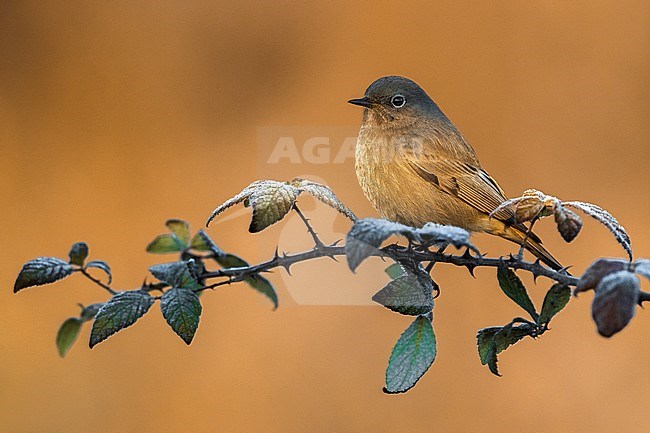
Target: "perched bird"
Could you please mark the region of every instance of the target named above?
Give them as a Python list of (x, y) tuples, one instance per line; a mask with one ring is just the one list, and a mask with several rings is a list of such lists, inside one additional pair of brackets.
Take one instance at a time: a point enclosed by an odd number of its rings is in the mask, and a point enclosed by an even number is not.
[(526, 238), (525, 248), (550, 267), (557, 270), (563, 267), (542, 245), (540, 238), (531, 232), (526, 240), (527, 227), (515, 221), (513, 208), (507, 207), (490, 217), (490, 213), (506, 200), (504, 192), (481, 166), (473, 148), (424, 90), (413, 81), (399, 76), (387, 76), (377, 80), (370, 85), (362, 98), (349, 100), (349, 103), (364, 107), (363, 119), (356, 147), (356, 174), (366, 196), (381, 216), (389, 220), (420, 228), (428, 222), (462, 227), (471, 232), (484, 232), (501, 237), (521, 245)]

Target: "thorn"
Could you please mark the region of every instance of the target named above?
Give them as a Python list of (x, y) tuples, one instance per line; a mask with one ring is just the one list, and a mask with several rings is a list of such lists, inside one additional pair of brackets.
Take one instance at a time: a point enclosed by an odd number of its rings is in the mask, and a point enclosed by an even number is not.
[(334, 247), (338, 245), (342, 240), (343, 239), (339, 239), (337, 240), (328, 246), (333, 247)]
[(327, 255), (327, 257), (328, 257), (334, 261), (338, 263), (340, 261), (333, 255)]
[(275, 260), (279, 259), (279, 248), (277, 245), (274, 253), (274, 260)]
[(474, 273), (474, 269), (475, 269), (477, 265), (468, 263), (464, 265), (468, 270), (470, 274), (473, 278), (477, 278), (476, 277)]
[(464, 259), (470, 260), (475, 258), (474, 257), (470, 252), (469, 246), (462, 255), (461, 257)]

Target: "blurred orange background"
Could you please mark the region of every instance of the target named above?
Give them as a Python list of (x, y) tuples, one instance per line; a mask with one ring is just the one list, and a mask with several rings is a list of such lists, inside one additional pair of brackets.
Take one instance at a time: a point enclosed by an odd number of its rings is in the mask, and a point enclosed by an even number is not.
[[(527, 339), (500, 355), (501, 379), (479, 364), (474, 335), (482, 327), (504, 324), (520, 312), (498, 289), (493, 269), (479, 269), (474, 280), (464, 270), (440, 265), (434, 274), (443, 291), (434, 311), (439, 354), (433, 367), (413, 390), (399, 397), (382, 394), (384, 369), (393, 344), (411, 320), (380, 307), (360, 305), (387, 281), (381, 261), (365, 262), (354, 276), (344, 262), (319, 261), (294, 266), (292, 280), (282, 270), (270, 275), (278, 287), (281, 308), (274, 312), (265, 298), (240, 284), (203, 295), (204, 312), (196, 338), (189, 348), (167, 328), (157, 305), (135, 325), (89, 351), (87, 326), (65, 360), (59, 358), (53, 341), (60, 322), (79, 311), (75, 304), (106, 300), (105, 292), (76, 275), (61, 283), (12, 294), (13, 281), (23, 262), (41, 255), (65, 257), (72, 242), (88, 241), (92, 258), (107, 260), (113, 268), (115, 289), (134, 289), (147, 274), (147, 267), (174, 257), (145, 255), (144, 248), (171, 216), (188, 220), (198, 230), (215, 206), (263, 175), (285, 180), (302, 174), (325, 180), (359, 216), (376, 216), (356, 183), (353, 162), (264, 165), (269, 149), (260, 128), (313, 128), (320, 135), (358, 129), (362, 112), (344, 102), (362, 94), (368, 84), (382, 75), (403, 74), (423, 85), (475, 147), (483, 165), (511, 196), (531, 187), (565, 198), (594, 202), (612, 211), (629, 231), (637, 257), (650, 257), (648, 215), (650, 117), (650, 2), (636, 1), (346, 2), (325, 3), (177, 1), (45, 2), (0, 2), (0, 193), (5, 217), (1, 269), (0, 313), (5, 324), (0, 349), (0, 432), (384, 432), (411, 431), (650, 432), (647, 410), (650, 403), (650, 313), (641, 310), (628, 328), (610, 340), (598, 336), (590, 317), (591, 293), (575, 298), (539, 341)], [(309, 237), (301, 226), (287, 236), (289, 220), (255, 236), (247, 233), (248, 216), (227, 219), (207, 231), (221, 247), (256, 262), (270, 257), (277, 243), (290, 252), (309, 247)], [(625, 255), (605, 229), (586, 218), (583, 232), (572, 245), (564, 244), (549, 221), (538, 226), (548, 248), (578, 275), (595, 257)], [(306, 212), (322, 232), (345, 233), (348, 222), (302, 198)], [(509, 243), (479, 235), (475, 240), (480, 249), (496, 256), (513, 252)], [(313, 297), (342, 287), (353, 296), (340, 302)], [(530, 287), (534, 300), (541, 303), (548, 281)], [(302, 285), (313, 294), (311, 303), (294, 297)], [(330, 147), (335, 154), (342, 140), (335, 139)]]

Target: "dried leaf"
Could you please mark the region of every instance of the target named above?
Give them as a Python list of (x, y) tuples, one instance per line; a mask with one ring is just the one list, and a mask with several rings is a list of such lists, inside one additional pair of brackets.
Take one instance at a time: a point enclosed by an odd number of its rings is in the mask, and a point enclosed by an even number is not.
[(589, 266), (580, 279), (574, 292), (574, 295), (584, 291), (595, 289), (602, 279), (606, 276), (626, 269), (630, 265), (627, 261), (620, 259), (614, 259), (602, 258), (595, 261)]
[(299, 192), (296, 188), (285, 183), (271, 181), (267, 181), (266, 183), (258, 185), (251, 193), (249, 197), (250, 204), (253, 209), (252, 219), (249, 230), (252, 233), (260, 232), (269, 226), (281, 220), (292, 208)]
[(605, 276), (596, 287), (594, 299), (592, 305), (592, 316), (597, 325), (598, 332), (605, 337), (610, 337), (624, 328), (634, 316), (640, 292), (640, 284), (638, 278), (630, 272), (626, 271), (620, 271), (615, 273)]
[(611, 214), (598, 206), (593, 204), (576, 201), (572, 201), (570, 202), (564, 202), (563, 205), (567, 207), (571, 207), (580, 210), (598, 221), (610, 230), (619, 244), (625, 249), (631, 261), (633, 256), (630, 239), (624, 228), (620, 224)]
[(559, 206), (555, 213), (555, 220), (558, 229), (563, 239), (567, 242), (573, 241), (580, 231), (582, 227), (582, 220), (577, 214), (569, 210)]
[(357, 218), (353, 212), (339, 200), (335, 194), (329, 187), (307, 180), (299, 178), (295, 178), (291, 181), (291, 185), (298, 189), (301, 192), (305, 192), (316, 198), (325, 204), (336, 210), (353, 221), (357, 221)]
[(73, 245), (69, 253), (69, 263), (75, 265), (79, 266), (83, 266), (84, 262), (88, 256), (89, 250), (88, 245), (84, 242), (78, 242)]

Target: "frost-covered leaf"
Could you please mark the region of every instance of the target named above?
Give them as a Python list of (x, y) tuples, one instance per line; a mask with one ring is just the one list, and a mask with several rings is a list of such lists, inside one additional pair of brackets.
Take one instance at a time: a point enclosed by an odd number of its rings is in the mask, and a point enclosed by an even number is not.
[(511, 323), (503, 327), (493, 327), (481, 329), (477, 334), (477, 343), (479, 355), (482, 365), (487, 365), (493, 374), (500, 376), (497, 363), (497, 355), (526, 336), (534, 335), (534, 330), (532, 326), (527, 324), (522, 324), (515, 326)]
[(353, 212), (346, 206), (342, 203), (331, 189), (324, 185), (304, 179), (296, 178), (291, 181), (291, 185), (297, 188), (301, 192), (305, 192), (309, 194), (347, 217), (352, 221), (356, 221), (358, 219)]
[(96, 316), (92, 327), (90, 339), (90, 349), (117, 332), (133, 324), (148, 311), (154, 302), (154, 298), (150, 296), (147, 292), (139, 290), (127, 291), (118, 293), (102, 306)]
[(100, 260), (95, 260), (88, 262), (85, 267), (86, 269), (91, 268), (96, 268), (102, 270), (107, 275), (108, 279), (108, 284), (110, 285), (112, 281), (112, 276), (111, 269), (109, 265), (109, 264), (104, 261)]
[(499, 284), (504, 293), (528, 313), (536, 322), (539, 317), (531, 300), (524, 285), (514, 271), (505, 267), (499, 267), (497, 271), (497, 276)]
[(190, 344), (198, 327), (199, 322), (202, 309), (198, 296), (191, 290), (183, 288), (173, 288), (166, 291), (162, 296), (160, 305), (163, 316), (175, 333), (188, 345)]
[(523, 192), (522, 196), (506, 200), (490, 213), (490, 217), (498, 216), (498, 214), (509, 207), (513, 209), (515, 220), (520, 223), (530, 221), (536, 218), (546, 217), (553, 214), (560, 201), (555, 197), (549, 196), (538, 190), (530, 189)]
[(634, 263), (634, 271), (635, 273), (644, 277), (649, 280), (650, 280), (650, 260), (646, 259), (637, 259)]
[(393, 264), (386, 268), (385, 271), (387, 274), (391, 279), (395, 279), (405, 274), (405, 272), (402, 266), (398, 263), (393, 263)]
[(580, 231), (582, 227), (582, 220), (577, 214), (560, 206), (555, 213), (555, 220), (558, 229), (563, 239), (567, 242), (573, 241)]
[(149, 270), (157, 279), (170, 285), (171, 287), (184, 288), (195, 290), (199, 289), (201, 286), (192, 275), (191, 265), (190, 261), (179, 261), (168, 263), (155, 265), (149, 268)]
[(597, 325), (598, 332), (605, 337), (610, 337), (624, 328), (634, 316), (637, 302), (639, 298), (640, 288), (640, 284), (638, 278), (630, 272), (626, 271), (620, 271), (615, 273), (605, 276), (596, 287), (594, 299), (592, 305), (592, 316)]
[(76, 242), (71, 248), (69, 252), (69, 263), (75, 265), (79, 266), (83, 266), (85, 260), (88, 256), (89, 250), (88, 245), (84, 242)]
[(84, 306), (80, 304), (82, 310), (80, 315), (80, 319), (85, 322), (93, 320), (98, 312), (105, 303), (95, 303), (88, 306)]
[(401, 314), (414, 316), (428, 313), (432, 311), (434, 304), (432, 293), (434, 284), (429, 275), (425, 273), (418, 275), (409, 272), (391, 281), (387, 285), (373, 296), (372, 300), (382, 305), (391, 310)]
[(179, 239), (175, 235), (169, 234), (163, 234), (158, 236), (146, 247), (146, 251), (150, 253), (164, 254), (169, 253), (176, 253), (182, 251), (184, 247)]
[(602, 279), (606, 276), (613, 273), (627, 269), (629, 264), (626, 260), (619, 259), (602, 258), (596, 260), (589, 266), (580, 279), (574, 292), (574, 296), (580, 292), (595, 289)]
[(421, 228), (415, 228), (382, 219), (367, 218), (365, 219), (357, 220), (347, 235), (345, 249), (350, 269), (354, 271), (361, 262), (378, 250), (383, 242), (392, 235), (401, 235), (414, 242), (424, 243), (431, 245), (451, 244), (458, 248), (464, 246), (476, 249), (469, 241), (469, 233), (461, 228), (430, 223)]
[(436, 339), (430, 319), (424, 316), (418, 316), (399, 338), (392, 351), (386, 372), (386, 393), (399, 393), (404, 392), (412, 388), (428, 369), (434, 361), (436, 354)]
[(570, 202), (564, 202), (563, 205), (567, 207), (571, 207), (580, 210), (598, 221), (610, 230), (616, 239), (626, 251), (631, 261), (633, 256), (630, 239), (624, 228), (613, 215), (596, 205), (577, 201), (572, 201)]
[(571, 295), (571, 291), (569, 287), (559, 283), (555, 283), (548, 291), (545, 296), (538, 321), (539, 324), (548, 324), (553, 317), (566, 306), (569, 301)]
[(63, 322), (57, 333), (56, 342), (57, 348), (60, 356), (64, 357), (78, 337), (83, 321), (78, 318), (69, 318)]
[(251, 193), (248, 199), (253, 210), (251, 223), (248, 230), (252, 233), (260, 232), (269, 226), (281, 220), (292, 208), (296, 200), (299, 191), (294, 187), (285, 183), (271, 181), (267, 181), (266, 183), (258, 185)]
[(252, 183), (241, 191), (240, 193), (229, 199), (215, 209), (211, 214), (206, 223), (207, 227), (214, 219), (214, 218), (224, 211), (232, 206), (247, 201), (252, 191), (259, 185), (267, 181), (263, 180), (259, 180)]
[(201, 229), (196, 233), (191, 242), (191, 248), (200, 251), (211, 251), (216, 257), (225, 255), (225, 252), (219, 248), (213, 240), (208, 236), (206, 232)]
[(14, 284), (14, 293), (28, 287), (43, 285), (60, 280), (70, 275), (73, 271), (72, 266), (63, 260), (53, 257), (39, 257), (24, 264)]
[(190, 241), (190, 231), (189, 224), (185, 221), (178, 219), (170, 219), (166, 221), (166, 226), (179, 241), (183, 248), (188, 248)]

